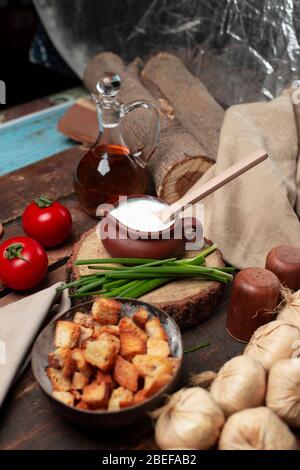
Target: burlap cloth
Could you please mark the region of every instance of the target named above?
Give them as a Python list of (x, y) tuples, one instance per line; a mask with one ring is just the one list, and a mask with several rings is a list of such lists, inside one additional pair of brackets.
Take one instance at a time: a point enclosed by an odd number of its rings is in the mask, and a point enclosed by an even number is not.
[(205, 200), (205, 224), (204, 231), (206, 236), (217, 243), (227, 261), (238, 268), (244, 268), (250, 266), (264, 266), (267, 252), (273, 247), (280, 244), (300, 245), (300, 185), (299, 141), (300, 129), (300, 105), (293, 104), (295, 93), (292, 101), (292, 89), (268, 103), (252, 103), (233, 106), (226, 111), (221, 133), (217, 161), (215, 165), (199, 180), (199, 184), (206, 182), (217, 174), (255, 150), (264, 149), (268, 152), (269, 159), (217, 191)]

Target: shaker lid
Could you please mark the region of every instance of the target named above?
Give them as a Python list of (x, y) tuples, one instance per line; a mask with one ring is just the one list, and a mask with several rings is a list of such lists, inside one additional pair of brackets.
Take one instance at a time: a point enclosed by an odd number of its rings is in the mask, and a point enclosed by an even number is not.
[(96, 88), (99, 94), (104, 95), (102, 96), (112, 97), (116, 96), (120, 89), (121, 85), (121, 79), (119, 75), (111, 72), (106, 72), (106, 73), (99, 77), (98, 82), (97, 80)]

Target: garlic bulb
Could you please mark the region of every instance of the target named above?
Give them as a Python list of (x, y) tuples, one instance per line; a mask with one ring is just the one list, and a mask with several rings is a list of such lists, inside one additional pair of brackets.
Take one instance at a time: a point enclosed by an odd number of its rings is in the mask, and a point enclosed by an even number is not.
[(266, 389), (266, 373), (262, 365), (254, 358), (243, 356), (237, 356), (224, 364), (218, 373), (210, 388), (210, 392), (213, 398), (223, 411), (226, 417), (238, 411), (248, 408), (256, 407), (262, 405), (264, 401)]
[(282, 292), (286, 302), (284, 307), (282, 308), (277, 317), (277, 320), (287, 321), (299, 327), (300, 329), (300, 290), (294, 293), (288, 289), (284, 289)]
[(207, 391), (198, 387), (187, 388), (183, 388), (171, 396), (167, 404), (161, 408), (155, 411), (152, 415), (157, 418), (155, 429), (155, 439), (159, 448), (164, 450), (171, 449), (208, 449), (215, 444), (219, 436), (222, 427), (224, 423), (224, 417), (223, 413)]
[(266, 400), (266, 405), (270, 408), (288, 424), (294, 427), (300, 427), (300, 358), (293, 358), (279, 361), (271, 368), (268, 379), (268, 386)]
[(279, 360), (291, 357), (296, 343), (295, 342), (300, 339), (300, 329), (295, 325), (286, 321), (275, 320), (264, 325), (257, 329), (251, 338), (249, 343), (244, 350), (244, 355), (256, 358), (263, 366), (267, 372), (273, 364)]
[(265, 407), (259, 407), (255, 408), (247, 409), (231, 415), (228, 419), (222, 431), (219, 442), (219, 450), (291, 450), (296, 449), (296, 439), (285, 423), (271, 410)]

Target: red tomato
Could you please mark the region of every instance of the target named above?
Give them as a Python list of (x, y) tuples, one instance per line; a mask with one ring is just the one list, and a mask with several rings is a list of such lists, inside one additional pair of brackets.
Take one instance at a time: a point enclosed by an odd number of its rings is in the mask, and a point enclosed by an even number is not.
[(32, 288), (38, 284), (46, 275), (48, 267), (48, 258), (46, 253), (42, 246), (36, 241), (31, 238), (23, 236), (10, 238), (0, 245), (0, 278), (3, 284), (15, 290), (27, 290)]
[(23, 214), (22, 221), (25, 233), (39, 242), (43, 246), (49, 248), (57, 246), (64, 242), (71, 232), (72, 226), (72, 218), (68, 209), (58, 202), (49, 199), (43, 196), (28, 205)]

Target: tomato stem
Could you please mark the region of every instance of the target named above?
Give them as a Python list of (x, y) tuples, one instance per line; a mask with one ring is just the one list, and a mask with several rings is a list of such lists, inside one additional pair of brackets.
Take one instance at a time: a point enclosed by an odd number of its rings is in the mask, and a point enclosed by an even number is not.
[(22, 251), (24, 247), (23, 244), (19, 243), (13, 243), (7, 247), (5, 251), (5, 257), (10, 260), (17, 258), (21, 259), (23, 261), (28, 262), (22, 255)]
[(53, 200), (45, 196), (41, 195), (41, 196), (35, 199), (35, 203), (39, 206), (37, 207), (44, 208), (52, 206)]

